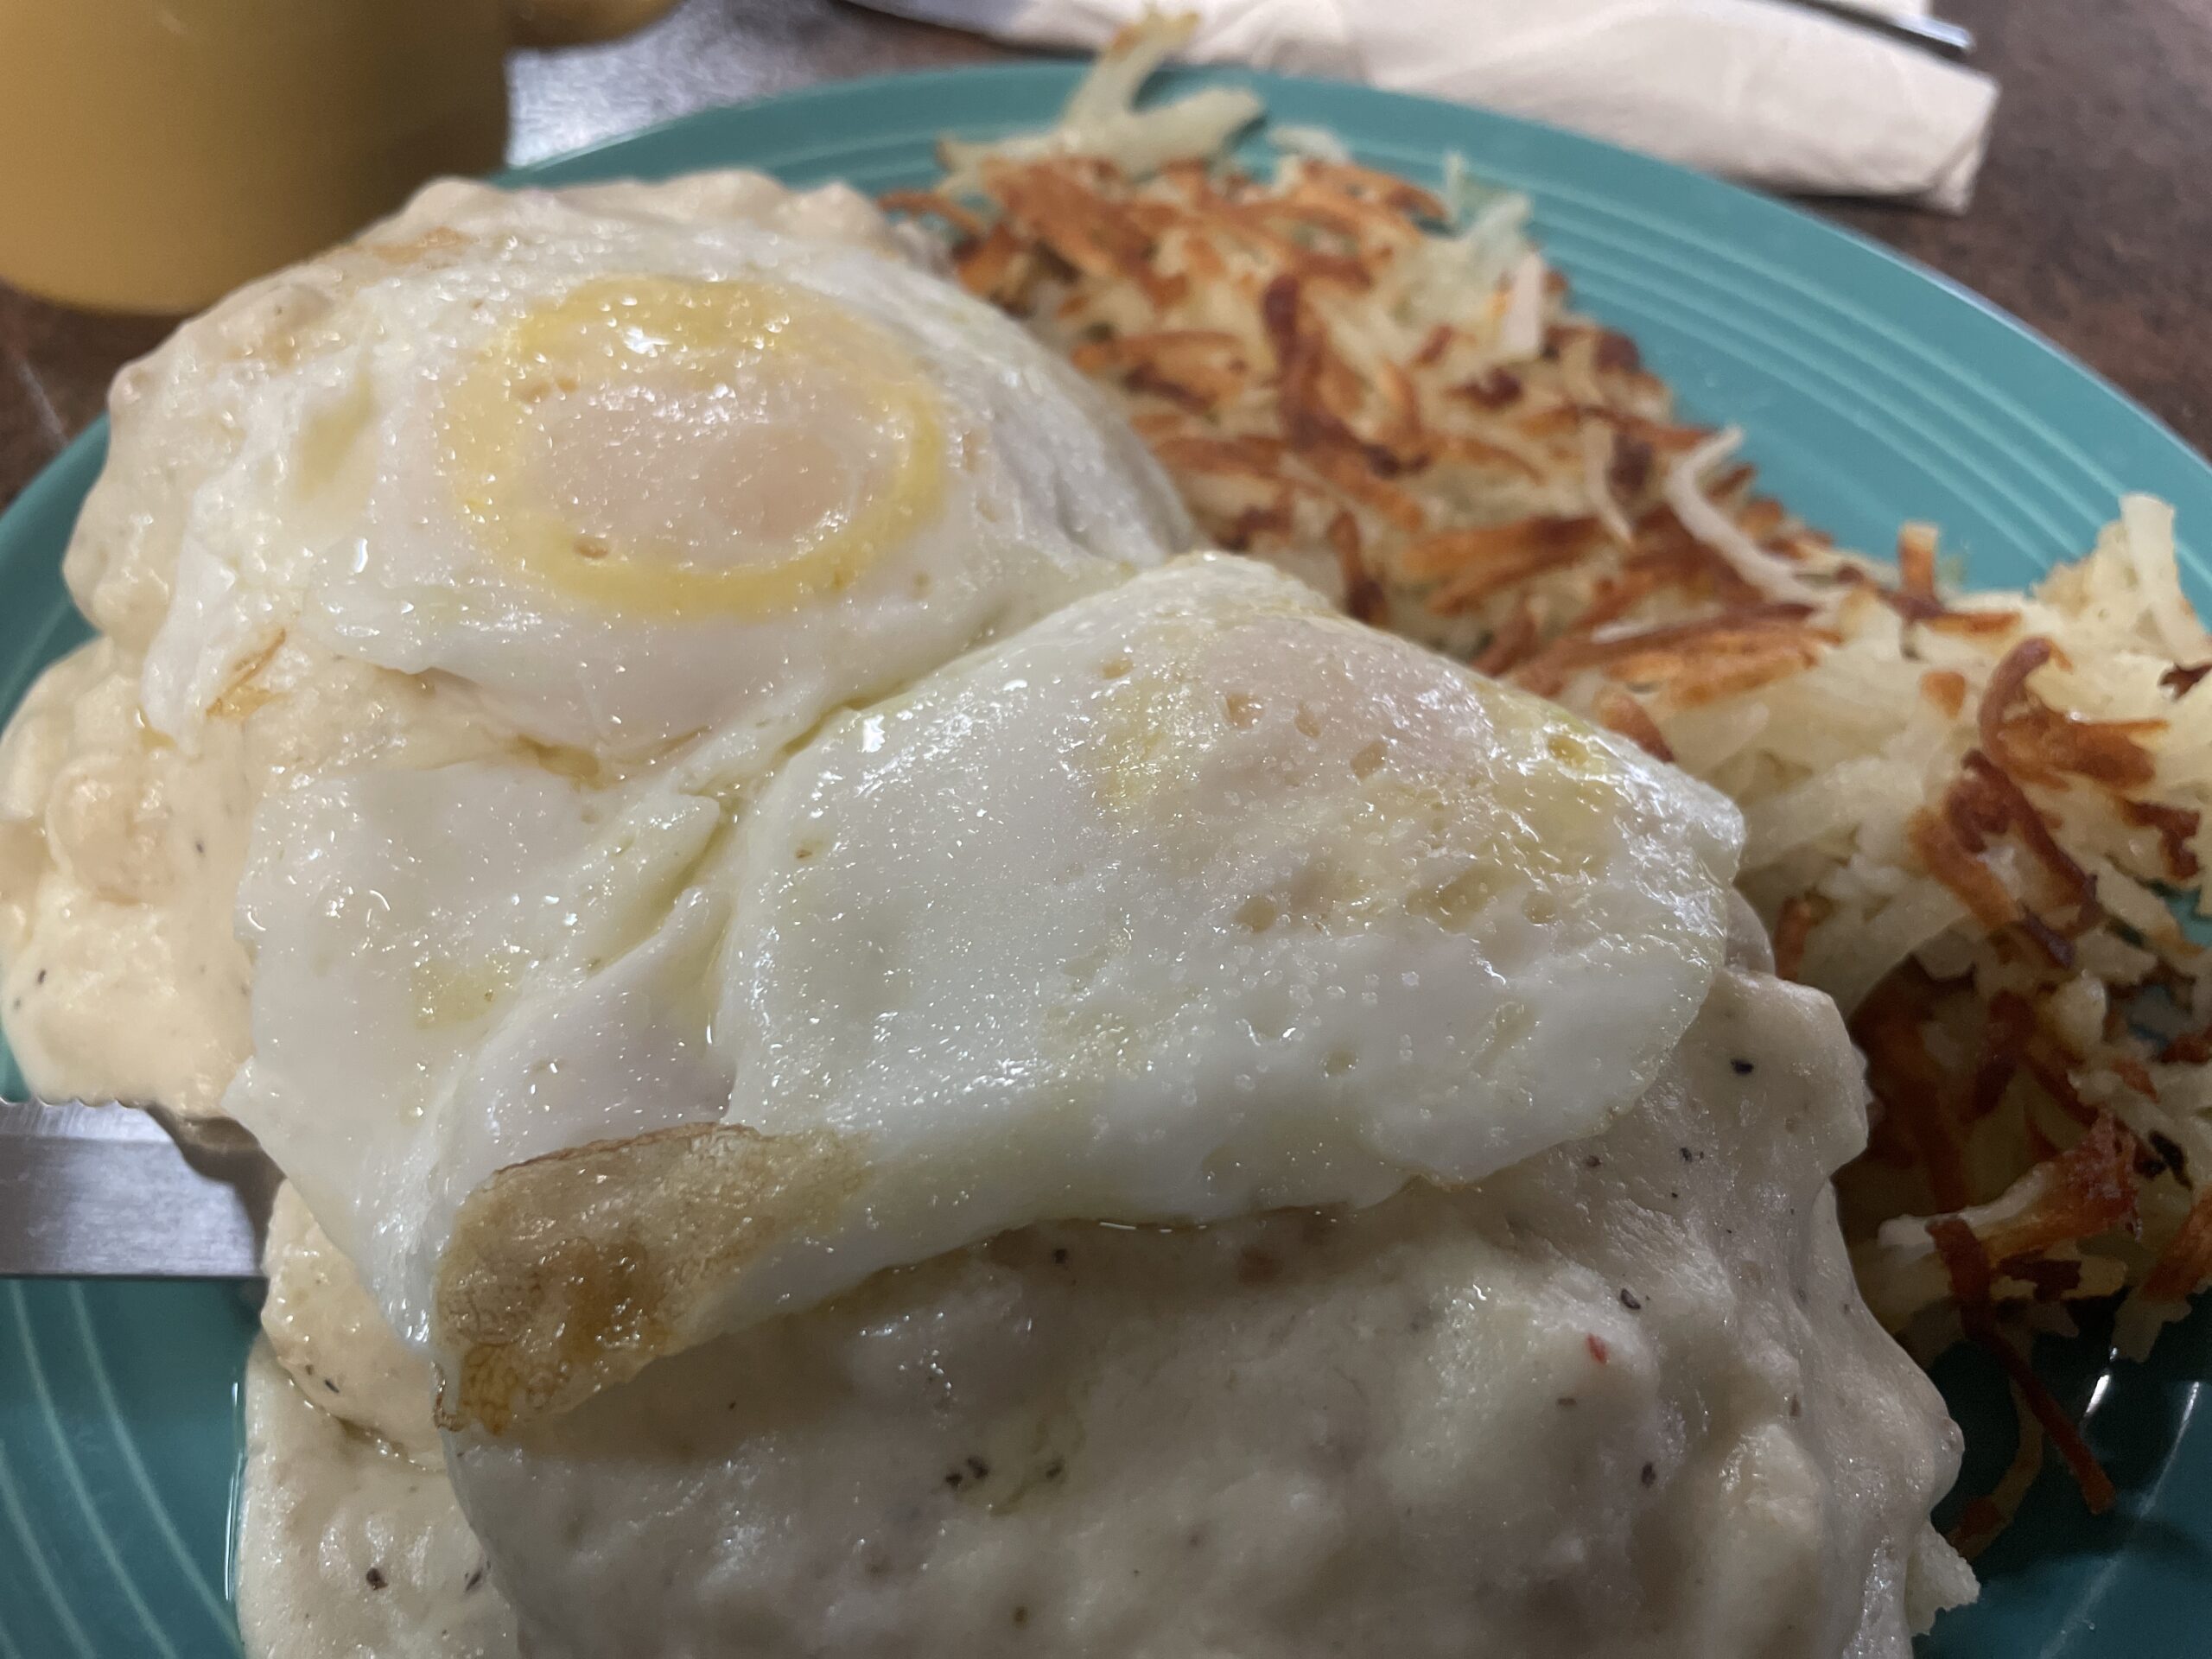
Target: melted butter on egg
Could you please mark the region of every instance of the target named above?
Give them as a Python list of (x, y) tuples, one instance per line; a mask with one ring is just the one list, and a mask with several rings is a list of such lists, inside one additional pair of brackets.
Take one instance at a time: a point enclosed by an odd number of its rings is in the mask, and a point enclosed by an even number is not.
[(442, 459), (465, 513), (487, 546), (543, 588), (594, 607), (629, 613), (753, 616), (785, 611), (845, 588), (941, 508), (945, 441), (937, 402), (912, 358), (872, 325), (816, 296), (775, 283), (637, 276), (595, 279), (524, 314), (498, 335), (443, 405)]

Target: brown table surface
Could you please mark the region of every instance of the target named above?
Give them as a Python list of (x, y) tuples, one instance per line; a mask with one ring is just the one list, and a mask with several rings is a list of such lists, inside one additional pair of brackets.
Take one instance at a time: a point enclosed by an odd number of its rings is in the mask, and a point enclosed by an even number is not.
[[(1821, 204), (1821, 210), (1898, 248), (1994, 300), (2107, 375), (2202, 450), (2212, 449), (2212, 149), (2202, 113), (2212, 97), (2212, 6), (2201, 0), (1945, 0), (1941, 10), (1978, 33), (1977, 64), (1999, 76), (2005, 91), (1975, 206), (1961, 219), (1867, 204)], [(829, 0), (688, 0), (650, 29), (611, 45), (512, 54), (513, 160), (532, 160), (706, 105), (741, 100), (822, 79), (1005, 56), (968, 37), (885, 18)], [(0, 287), (0, 505), (98, 413), (113, 370), (159, 340), (168, 325), (149, 320), (86, 316), (39, 303)]]

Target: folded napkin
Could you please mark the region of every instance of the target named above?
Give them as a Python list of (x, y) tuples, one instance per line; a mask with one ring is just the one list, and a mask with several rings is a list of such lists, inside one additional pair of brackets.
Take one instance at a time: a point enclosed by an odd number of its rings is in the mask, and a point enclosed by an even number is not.
[[(1780, 0), (1180, 0), (1167, 9), (1196, 12), (1201, 21), (1185, 57), (1368, 80), (1377, 86), (1472, 103), (1560, 124), (1694, 167), (1789, 191), (1904, 198), (1956, 213), (1968, 204), (1998, 92), (1993, 79), (1856, 26)], [(875, 9), (1027, 44), (1096, 48), (1146, 10), (1146, 0), (862, 0)], [(1869, 12), (1925, 13), (1925, 0), (1850, 0)]]

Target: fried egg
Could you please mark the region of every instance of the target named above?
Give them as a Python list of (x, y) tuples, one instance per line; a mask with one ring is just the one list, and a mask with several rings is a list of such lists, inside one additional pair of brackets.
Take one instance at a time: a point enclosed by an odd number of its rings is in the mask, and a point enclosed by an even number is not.
[(871, 1274), (1037, 1220), (1207, 1221), (1288, 1204), (1374, 1203), (1416, 1174), (1463, 1183), (1599, 1127), (1641, 1095), (1695, 1014), (1724, 955), (1739, 821), (1719, 797), (1552, 708), (1331, 613), (1316, 594), (1256, 564), (1213, 555), (1141, 575), (824, 727), (737, 813), (684, 787), (681, 767), (607, 791), (510, 765), (329, 778), (263, 806), (240, 909), (255, 953), (254, 1054), (226, 1103), (287, 1170), (404, 1336), (442, 1357), (448, 1421), (499, 1424), (563, 1404), (703, 1336), (831, 1295)]
[[(842, 702), (893, 689), (993, 631), (1013, 626), (1185, 544), (1185, 520), (1150, 460), (1071, 372), (1010, 322), (880, 243), (861, 246), (710, 211), (712, 180), (654, 194), (512, 193), (448, 183), (359, 242), (238, 296), (125, 383), (118, 420), (160, 430), (107, 488), (126, 496), (161, 479), (162, 534), (176, 537), (172, 592), (146, 649), (142, 701), (154, 728), (189, 746), (288, 639), (467, 690), (499, 721), (588, 766), (637, 760), (714, 725), (729, 740), (715, 760), (740, 773)], [(110, 524), (128, 499), (92, 507)]]

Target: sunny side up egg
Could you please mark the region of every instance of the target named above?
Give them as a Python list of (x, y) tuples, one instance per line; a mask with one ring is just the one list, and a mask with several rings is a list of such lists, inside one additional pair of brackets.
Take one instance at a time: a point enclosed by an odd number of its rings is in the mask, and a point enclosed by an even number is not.
[(1640, 1096), (1694, 1015), (1721, 962), (1740, 821), (1721, 798), (1558, 711), (1332, 613), (1315, 593), (1255, 563), (1206, 555), (1138, 576), (825, 727), (731, 818), (671, 771), (602, 791), (515, 764), (331, 777), (265, 804), (239, 903), (257, 958), (253, 1055), (226, 1103), (283, 1165), (406, 1338), (440, 1354), (446, 1421), (498, 1427), (569, 1404), (671, 1351), (1004, 1230), (1045, 1219), (1204, 1222), (1291, 1204), (1375, 1203), (1416, 1174), (1465, 1182), (1599, 1126)]
[[(585, 768), (638, 760), (714, 725), (728, 739), (713, 764), (739, 775), (841, 702), (897, 686), (993, 630), (1018, 625), (1186, 541), (1181, 512), (1127, 429), (1102, 413), (1088, 388), (1012, 324), (886, 248), (784, 232), (734, 211), (761, 181), (711, 175), (655, 192), (512, 193), (442, 184), (359, 243), (248, 291), (126, 379), (118, 427), (158, 428), (152, 457), (119, 451), (89, 510), (96, 524), (132, 509), (151, 460), (189, 486), (142, 534), (175, 537), (172, 590), (145, 657), (143, 707), (155, 728), (184, 744), (296, 634), (336, 654), (468, 687), (495, 719)], [(86, 543), (129, 562), (130, 535)]]

